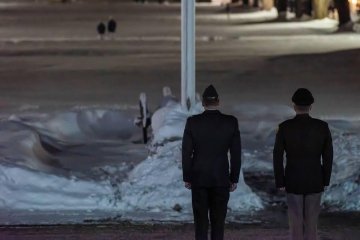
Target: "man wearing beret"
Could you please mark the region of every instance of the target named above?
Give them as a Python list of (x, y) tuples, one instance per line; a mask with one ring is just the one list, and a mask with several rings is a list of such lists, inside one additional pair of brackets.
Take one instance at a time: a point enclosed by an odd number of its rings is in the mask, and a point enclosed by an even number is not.
[[(314, 102), (314, 98), (309, 90), (304, 88), (300, 88), (294, 94), (292, 99), (296, 116), (280, 124), (277, 134), (273, 154), (273, 159), (276, 187), (281, 190), (287, 193), (288, 214), (291, 240), (317, 240), (317, 223), (320, 210), (321, 196), (325, 187), (329, 185), (332, 168), (333, 156), (332, 137), (327, 123), (318, 119), (310, 117), (309, 113)], [(284, 153), (286, 153), (286, 165), (284, 169)]]
[[(223, 114), (218, 110), (219, 102), (219, 98), (216, 89), (211, 85), (205, 89), (202, 97), (202, 101), (205, 111), (202, 113), (188, 118), (185, 127), (182, 146), (182, 156), (183, 178), (186, 188), (191, 189), (192, 195), (192, 200), (195, 228), (195, 240), (208, 240), (209, 217), (211, 226), (211, 240), (223, 240), (224, 236), (224, 227), (229, 197), (229, 192), (236, 190), (240, 172), (241, 162), (241, 148), (240, 133), (238, 127), (238, 120), (233, 116)], [(229, 165), (228, 152), (230, 152), (230, 168)]]

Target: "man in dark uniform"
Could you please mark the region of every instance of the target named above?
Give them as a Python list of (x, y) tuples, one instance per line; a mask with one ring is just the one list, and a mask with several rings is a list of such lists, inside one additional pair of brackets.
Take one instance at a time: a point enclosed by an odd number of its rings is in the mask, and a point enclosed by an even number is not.
[[(273, 159), (276, 187), (282, 190), (286, 190), (287, 196), (288, 212), (291, 240), (317, 240), (317, 223), (320, 210), (321, 195), (325, 187), (329, 185), (332, 168), (333, 156), (332, 137), (327, 123), (309, 116), (314, 99), (310, 91), (301, 87), (294, 94), (292, 99), (296, 113), (295, 117), (280, 124), (277, 134), (273, 154)], [(284, 151), (286, 154), (286, 165), (284, 170)]]
[(107, 25), (107, 29), (109, 33), (110, 35), (111, 33), (111, 37), (115, 34), (117, 26), (117, 22), (112, 18), (114, 17), (110, 17), (108, 22)]
[[(241, 163), (241, 146), (240, 135), (237, 119), (233, 116), (223, 114), (218, 110), (219, 102), (219, 97), (214, 87), (211, 85), (203, 92), (203, 105), (206, 110), (202, 113), (188, 118), (185, 128), (182, 147), (182, 156), (183, 178), (186, 187), (192, 191), (192, 200), (195, 228), (195, 236), (196, 240), (207, 240), (208, 236), (209, 216), (211, 225), (211, 240), (222, 240), (224, 236), (224, 227), (228, 201), (230, 192), (236, 189), (240, 171)], [(228, 156), (230, 150), (230, 169)]]
[(97, 26), (97, 31), (99, 35), (100, 40), (103, 40), (104, 39), (104, 35), (106, 31), (106, 27), (104, 23), (102, 22), (100, 22)]

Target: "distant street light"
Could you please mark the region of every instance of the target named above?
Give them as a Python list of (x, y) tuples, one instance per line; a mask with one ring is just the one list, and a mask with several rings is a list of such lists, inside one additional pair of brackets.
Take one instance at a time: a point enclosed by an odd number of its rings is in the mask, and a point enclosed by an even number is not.
[(195, 103), (195, 62), (195, 35), (195, 0), (182, 0), (181, 9), (181, 34), (182, 38), (181, 43), (182, 52), (181, 81), (181, 103), (184, 108), (190, 109)]

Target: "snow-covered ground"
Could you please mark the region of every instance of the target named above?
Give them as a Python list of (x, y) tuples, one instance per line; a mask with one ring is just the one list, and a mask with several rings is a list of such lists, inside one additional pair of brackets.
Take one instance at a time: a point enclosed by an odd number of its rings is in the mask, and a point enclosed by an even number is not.
[[(105, 143), (118, 144), (131, 144), (130, 138), (135, 136), (136, 129), (132, 131), (132, 119), (124, 113), (114, 110), (85, 109), (72, 111), (65, 114), (49, 114), (38, 117), (20, 117), (12, 116), (7, 120), (2, 121), (0, 130), (2, 137), (0, 144), (2, 152), (0, 163), (0, 208), (8, 212), (30, 211), (30, 215), (42, 214), (53, 211), (64, 212), (86, 212), (96, 218), (108, 211), (126, 219), (147, 220), (151, 219), (185, 221), (191, 220), (191, 201), (190, 192), (183, 186), (181, 166), (181, 139), (186, 119), (190, 115), (200, 113), (202, 109), (200, 103), (189, 112), (183, 110), (179, 104), (172, 103), (154, 113), (153, 121), (157, 127), (150, 145), (148, 157), (132, 168), (128, 167), (129, 162), (122, 163), (110, 162), (89, 172), (80, 174), (74, 169), (64, 168), (61, 164), (61, 156), (57, 152), (83, 144), (90, 144), (94, 147)], [(333, 134), (335, 151), (334, 171), (330, 187), (325, 194), (324, 203), (333, 210), (360, 210), (359, 201), (359, 183), (360, 127), (359, 122), (340, 120), (329, 120)], [(277, 123), (292, 115), (292, 110), (284, 106), (267, 106), (245, 105), (236, 107), (244, 144), (243, 152), (244, 156), (243, 171), (252, 172), (271, 172), (271, 150)], [(233, 214), (250, 212), (266, 208), (266, 203), (245, 183), (241, 175), (239, 186), (236, 192), (232, 193), (229, 208)], [(77, 155), (73, 152), (72, 161), (77, 161)], [(121, 158), (121, 153), (116, 151), (117, 156)], [(78, 213), (79, 221), (83, 220)]]
[[(133, 136), (136, 131), (131, 132), (133, 122), (123, 114), (114, 110), (104, 110), (84, 109), (62, 114), (52, 114), (39, 117), (19, 117), (11, 116), (9, 120), (3, 120), (1, 132), (3, 137), (1, 142), (2, 156), (0, 164), (1, 178), (0, 208), (10, 210), (53, 211), (76, 211), (113, 210), (122, 215), (141, 213), (144, 219), (148, 214), (162, 212), (161, 218), (172, 216), (180, 220), (190, 220), (191, 204), (190, 192), (183, 186), (181, 166), (181, 138), (186, 118), (190, 115), (201, 111), (200, 105), (191, 112), (183, 111), (179, 104), (175, 103), (157, 111), (166, 112), (158, 130), (154, 132), (154, 137), (150, 147), (150, 155), (129, 172), (127, 177), (120, 178), (119, 173), (123, 165), (104, 166), (95, 173), (103, 175), (96, 179), (91, 179), (91, 172), (86, 176), (80, 175), (72, 169), (63, 168), (61, 164), (61, 158), (55, 153), (82, 144), (93, 144), (114, 141), (118, 144), (122, 144)], [(230, 207), (233, 211), (249, 211), (263, 208), (262, 201), (241, 179), (238, 191), (232, 195)], [(153, 118), (155, 122), (160, 121), (156, 112)], [(77, 157), (74, 153), (73, 161), (77, 161)], [(124, 169), (128, 170), (125, 162)]]

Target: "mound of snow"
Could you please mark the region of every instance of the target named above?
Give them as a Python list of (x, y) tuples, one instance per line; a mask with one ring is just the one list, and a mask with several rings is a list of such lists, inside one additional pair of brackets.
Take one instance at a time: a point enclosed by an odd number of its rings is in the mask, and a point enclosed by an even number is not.
[(53, 175), (38, 171), (12, 166), (4, 165), (0, 165), (0, 207), (8, 209), (39, 210), (80, 210), (111, 209), (116, 209), (113, 200), (113, 191), (110, 185), (105, 182), (101, 183), (97, 182), (85, 181), (74, 178), (67, 178)]
[(329, 206), (335, 207), (344, 210), (354, 210), (359, 211), (360, 209), (360, 156), (360, 134), (358, 130), (353, 132), (351, 129), (343, 129), (351, 124), (346, 124), (336, 124), (336, 126), (342, 128), (332, 128), (333, 137), (334, 155), (333, 171), (329, 189), (325, 191), (324, 202)]
[(75, 144), (106, 139), (127, 140), (131, 138), (137, 130), (133, 123), (133, 117), (125, 112), (123, 111), (113, 109), (90, 108), (86, 109), (82, 109), (65, 112), (57, 112), (55, 113), (28, 119), (19, 119), (20, 122), (29, 126), (35, 129), (42, 135), (50, 137), (64, 143), (71, 144)]
[[(191, 212), (191, 194), (189, 190), (185, 188), (182, 179), (181, 156), (181, 141), (187, 117), (194, 114), (202, 112), (202, 108), (199, 104), (190, 112), (183, 110), (179, 104), (171, 107), (166, 107), (159, 110), (164, 117), (161, 121), (161, 127), (155, 129), (153, 143), (150, 156), (136, 167), (129, 175), (128, 181), (122, 184), (122, 209), (156, 212), (174, 212), (175, 209), (180, 207), (182, 212)], [(231, 196), (229, 207), (232, 211), (246, 211), (260, 209), (263, 207), (261, 200), (245, 183), (241, 175), (237, 189)]]
[(20, 166), (26, 167), (43, 171), (48, 171), (53, 168), (59, 166), (53, 157), (43, 147), (40, 140), (38, 133), (31, 128), (24, 125), (20, 123), (11, 121), (0, 122), (0, 132), (1, 136), (0, 140), (1, 158), (0, 163), (5, 163)]

